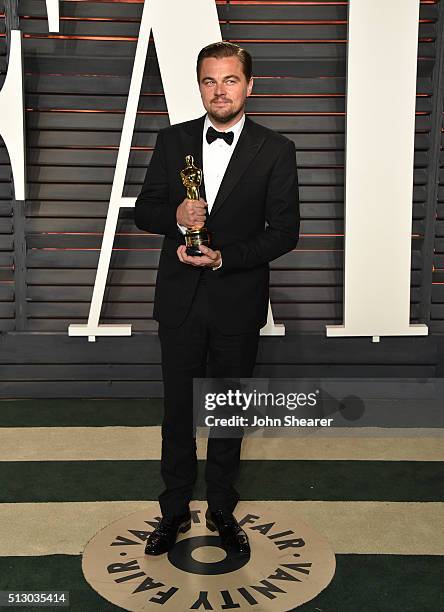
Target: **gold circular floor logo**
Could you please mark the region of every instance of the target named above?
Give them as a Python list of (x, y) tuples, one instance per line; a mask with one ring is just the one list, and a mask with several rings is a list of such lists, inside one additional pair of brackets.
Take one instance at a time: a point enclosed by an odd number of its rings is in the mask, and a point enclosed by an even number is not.
[(284, 612), (312, 599), (330, 583), (335, 571), (335, 556), (327, 540), (298, 518), (287, 512), (274, 501), (264, 505), (240, 501), (234, 514), (248, 535), (251, 547), (251, 558), (228, 554), (220, 547), (219, 535), (206, 529), (205, 519), (206, 502), (193, 502), (191, 506), (192, 520), (191, 530), (179, 536), (174, 548), (168, 553), (156, 557), (144, 555), (145, 541), (157, 524), (159, 517), (148, 511), (139, 511), (110, 524), (91, 539), (84, 551), (82, 565), (86, 581), (105, 599), (129, 611), (150, 610), (162, 610), (174, 612), (190, 610), (250, 610), (256, 612)]

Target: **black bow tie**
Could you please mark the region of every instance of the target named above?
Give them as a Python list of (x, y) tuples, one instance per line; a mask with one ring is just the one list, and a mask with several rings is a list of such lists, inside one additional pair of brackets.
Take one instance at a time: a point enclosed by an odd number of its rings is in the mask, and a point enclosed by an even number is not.
[(209, 145), (213, 142), (218, 138), (222, 138), (228, 145), (232, 145), (234, 138), (234, 131), (224, 132), (220, 132), (216, 130), (210, 126), (207, 131), (206, 135), (206, 139)]

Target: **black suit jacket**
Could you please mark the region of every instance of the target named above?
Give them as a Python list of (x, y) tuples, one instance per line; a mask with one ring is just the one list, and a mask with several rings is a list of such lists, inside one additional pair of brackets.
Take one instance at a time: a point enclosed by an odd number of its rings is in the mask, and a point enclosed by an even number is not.
[[(197, 119), (174, 125), (160, 131), (143, 186), (135, 205), (135, 223), (138, 228), (165, 236), (159, 261), (153, 317), (168, 327), (177, 327), (183, 322), (189, 310), (201, 275), (205, 274), (211, 311), (214, 315), (214, 322), (223, 333), (232, 334), (246, 332), (265, 325), (267, 319), (269, 292), (269, 262), (295, 248), (298, 240), (300, 222), (297, 173), (294, 143), (289, 139), (246, 118), (244, 126), (228, 166), (215, 201), (205, 224), (211, 234), (212, 248), (221, 250), (223, 264), (219, 270), (204, 269), (181, 263), (176, 252), (178, 245), (184, 243), (184, 236), (177, 227), (176, 209), (187, 195), (179, 174), (185, 166), (185, 155), (193, 155), (196, 166), (202, 168), (202, 135), (205, 116)], [(205, 198), (204, 185), (200, 195)]]

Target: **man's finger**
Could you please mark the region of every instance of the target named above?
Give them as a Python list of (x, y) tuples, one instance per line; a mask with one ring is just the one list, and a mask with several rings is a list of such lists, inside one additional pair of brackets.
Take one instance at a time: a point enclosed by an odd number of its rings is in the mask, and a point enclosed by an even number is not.
[(202, 253), (206, 250), (215, 255), (215, 257), (205, 254), (202, 256), (193, 256), (187, 255), (186, 250), (186, 245), (180, 245), (177, 250), (177, 255), (181, 262), (190, 265), (197, 267), (209, 266), (213, 266), (214, 262), (217, 258), (217, 253), (211, 249), (208, 248), (203, 245), (199, 246)]
[(204, 209), (207, 205), (207, 203), (203, 201), (199, 200), (187, 200), (187, 203), (190, 208), (194, 209)]
[(187, 263), (195, 264), (196, 265), (201, 265), (203, 260), (207, 259), (205, 258), (207, 257), (198, 256), (194, 256), (188, 255), (185, 250), (183, 255), (184, 261)]
[(213, 263), (213, 260), (210, 259), (206, 256), (189, 256), (185, 254), (184, 257), (184, 263), (187, 263), (193, 265), (197, 267), (208, 266), (208, 265)]
[(202, 253), (203, 253), (213, 261), (217, 259), (218, 256), (216, 251), (212, 250), (212, 249), (204, 245), (200, 245), (200, 249)]
[(200, 258), (195, 258), (187, 255), (186, 252), (186, 245), (179, 245), (177, 252), (178, 257), (182, 263), (190, 264), (194, 264), (194, 260)]
[(190, 256), (187, 256), (188, 263), (192, 263), (191, 264), (199, 267), (211, 265), (213, 264), (213, 260), (210, 259), (205, 256), (198, 256), (194, 257)]
[(186, 263), (184, 261), (185, 248), (186, 249), (185, 245), (180, 245), (177, 250), (177, 254), (179, 259), (182, 263)]
[(194, 220), (199, 221), (203, 221), (205, 218), (205, 214), (200, 213), (196, 212), (192, 213), (191, 213), (190, 217)]

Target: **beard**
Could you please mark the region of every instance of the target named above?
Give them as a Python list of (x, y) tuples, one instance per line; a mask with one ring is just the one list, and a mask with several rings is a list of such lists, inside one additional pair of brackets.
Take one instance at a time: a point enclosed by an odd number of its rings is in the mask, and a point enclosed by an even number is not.
[(228, 123), (240, 114), (244, 110), (244, 105), (242, 105), (237, 108), (230, 107), (219, 109), (220, 110), (208, 108), (207, 113), (210, 119), (223, 124)]

